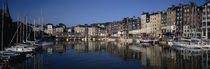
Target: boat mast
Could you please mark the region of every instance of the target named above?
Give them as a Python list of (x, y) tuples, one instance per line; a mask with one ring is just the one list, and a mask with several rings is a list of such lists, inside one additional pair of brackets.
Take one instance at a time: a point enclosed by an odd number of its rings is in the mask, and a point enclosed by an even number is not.
[(13, 41), (13, 38), (14, 40), (16, 33), (18, 36), (18, 31), (21, 25), (22, 24), (18, 25), (17, 26), (17, 30), (14, 34), (9, 44), (10, 46)]
[(22, 30), (22, 24), (21, 20), (22, 21), (20, 16), (19, 20), (20, 18), (20, 24), (19, 22), (20, 28), (20, 33), (19, 37), (20, 35), (19, 39), (20, 37), (20, 42), (22, 42), (22, 32), (21, 34)]
[(24, 16), (23, 22), (22, 27), (23, 25), (23, 42), (25, 42), (25, 28), (24, 24), (25, 24), (26, 17)]
[(205, 39), (207, 40), (208, 39), (208, 35), (207, 26), (207, 17), (208, 17), (207, 13), (208, 15), (207, 10), (207, 5), (206, 3), (205, 10), (206, 18), (206, 22), (205, 29), (206, 27), (205, 33), (206, 31), (205, 35), (206, 33)]
[(27, 26), (28, 22), (27, 17), (26, 15), (26, 36), (25, 40), (28, 41), (27, 39), (28, 35), (27, 36), (28, 32), (28, 26), (27, 28), (28, 24)]
[(35, 36), (36, 30), (35, 32), (36, 28), (35, 29), (36, 25), (35, 27), (36, 23), (36, 20), (34, 18), (34, 30), (33, 28), (34, 32), (34, 40), (36, 40), (36, 34)]
[(17, 32), (16, 39), (16, 43), (20, 42), (19, 41), (18, 39), (19, 33), (19, 27), (18, 29), (19, 25), (19, 15), (17, 18)]
[(3, 34), (4, 30), (3, 31), (4, 27), (4, 14), (5, 10), (4, 7), (5, 9), (4, 4), (4, 0), (3, 1), (3, 7), (2, 11), (3, 9), (2, 16), (2, 25), (1, 36), (2, 40), (1, 38), (1, 50), (3, 50), (4, 41), (3, 40), (3, 36), (4, 32)]
[(195, 7), (195, 16), (194, 14), (195, 18), (195, 24), (194, 22), (195, 31), (195, 38), (199, 38), (197, 36), (197, 29), (200, 29), (196, 27), (200, 27), (198, 26), (197, 25), (197, 15), (198, 11), (197, 13), (198, 10), (197, 9), (199, 8)]
[(41, 25), (42, 29), (41, 27), (42, 32), (40, 33), (42, 33), (42, 37), (43, 39), (44, 31), (44, 22), (42, 9), (41, 7), (41, 18), (40, 19)]

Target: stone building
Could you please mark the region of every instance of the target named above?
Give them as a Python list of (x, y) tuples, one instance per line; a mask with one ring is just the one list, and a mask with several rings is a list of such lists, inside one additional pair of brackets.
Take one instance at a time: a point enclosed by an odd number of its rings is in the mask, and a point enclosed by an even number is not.
[(91, 26), (99, 28), (98, 29), (98, 36), (102, 36), (103, 37), (108, 36), (108, 25), (112, 22), (108, 22), (104, 23), (101, 23), (91, 24)]
[(183, 15), (183, 5), (180, 3), (176, 8), (176, 24), (177, 28), (176, 26), (176, 31), (175, 35), (178, 36), (182, 36), (183, 32), (183, 18), (184, 20)]
[(88, 34), (89, 38), (91, 36), (98, 36), (98, 28), (96, 27), (91, 26), (89, 27), (88, 28)]
[(202, 7), (202, 28), (201, 26), (202, 32), (202, 38), (206, 39), (210, 39), (210, 15), (209, 17), (210, 13), (210, 1), (207, 0), (206, 2)]
[(118, 37), (118, 32), (121, 32), (121, 28), (120, 27), (122, 23), (120, 22), (122, 21), (115, 21), (111, 23), (111, 26), (112, 36)]
[(83, 36), (87, 34), (87, 31), (86, 26), (82, 25), (79, 25), (74, 27), (74, 32), (77, 34), (83, 35)]
[(167, 9), (167, 20), (166, 18), (167, 22), (167, 30), (166, 31), (171, 33), (174, 34), (176, 33), (176, 26), (177, 28), (176, 23), (176, 9), (175, 5), (171, 5), (173, 6)]
[(191, 2), (188, 4), (183, 6), (183, 12), (184, 10), (183, 15), (183, 20), (184, 18), (183, 23), (183, 37), (184, 37), (188, 38), (193, 37), (197, 35), (197, 27), (199, 28), (200, 27), (195, 25), (198, 23), (196, 23), (196, 19), (197, 7), (195, 2)]
[(64, 30), (64, 28), (60, 26), (56, 26), (55, 28), (55, 32), (58, 34), (60, 34), (64, 33), (65, 28)]
[(54, 28), (53, 24), (48, 23), (47, 25), (46, 23), (46, 28), (45, 33), (50, 34), (48, 35), (52, 35), (54, 32)]
[(158, 13), (151, 13), (150, 16), (150, 22), (152, 25), (152, 27), (151, 32), (153, 37), (160, 37), (161, 33), (162, 35), (161, 30), (161, 17), (162, 13), (160, 12), (156, 12)]
[(167, 13), (164, 9), (161, 14), (161, 32), (163, 37), (163, 33), (164, 35), (167, 31), (166, 32), (167, 28), (167, 19), (166, 21), (167, 17)]
[(150, 32), (149, 27), (150, 29), (150, 25), (148, 24), (150, 21), (150, 16), (148, 12), (143, 12), (141, 15), (141, 31), (140, 29), (141, 34), (149, 34)]

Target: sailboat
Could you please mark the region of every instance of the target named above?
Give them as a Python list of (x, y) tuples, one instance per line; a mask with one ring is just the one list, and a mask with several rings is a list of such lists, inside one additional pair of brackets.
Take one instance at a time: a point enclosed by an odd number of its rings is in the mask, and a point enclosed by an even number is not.
[(4, 25), (5, 21), (4, 23), (5, 18), (4, 20), (5, 16), (5, 12), (6, 10), (5, 9), (9, 10), (8, 9), (7, 4), (7, 0), (6, 1), (6, 7), (5, 5), (5, 1), (3, 0), (3, 7), (2, 11), (3, 9), (2, 16), (2, 22), (1, 35), (1, 48), (0, 55), (0, 59), (4, 61), (9, 61), (14, 59), (20, 56), (20, 54), (16, 52), (6, 51), (4, 51)]
[[(30, 52), (34, 51), (34, 48), (30, 47), (30, 45), (25, 43), (26, 44), (22, 44), (25, 42), (21, 43), (18, 43), (15, 45), (9, 48), (6, 48), (5, 51), (19, 52), (20, 53), (26, 52)], [(15, 34), (19, 34), (17, 32), (19, 28), (20, 28), (22, 24), (19, 24), (17, 31), (16, 30)], [(18, 19), (19, 21), (19, 18)], [(12, 40), (13, 40), (13, 39), (12, 38)], [(10, 41), (10, 43), (11, 43), (11, 42)]]

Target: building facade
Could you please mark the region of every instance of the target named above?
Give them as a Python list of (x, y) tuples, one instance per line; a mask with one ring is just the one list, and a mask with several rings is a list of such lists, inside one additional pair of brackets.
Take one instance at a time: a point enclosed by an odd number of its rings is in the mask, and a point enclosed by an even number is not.
[(88, 35), (89, 37), (94, 36), (98, 36), (98, 28), (96, 27), (88, 27)]
[(210, 1), (206, 1), (206, 2), (202, 7), (202, 28), (201, 26), (202, 32), (202, 38), (205, 39), (210, 39), (210, 15), (209, 17), (210, 13)]
[(146, 33), (144, 34), (148, 33), (147, 28), (148, 25), (146, 24), (150, 22), (150, 16), (148, 12), (143, 12), (141, 15), (141, 32), (142, 34)]
[(150, 22), (152, 25), (151, 31), (151, 35), (154, 37), (160, 37), (161, 33), (162, 35), (161, 30), (161, 23), (162, 13), (160, 12), (156, 12), (158, 13), (151, 13), (150, 16)]
[(47, 24), (46, 23), (46, 28), (45, 33), (50, 34), (48, 35), (52, 35), (54, 32), (54, 28), (53, 24), (49, 24), (51, 23)]
[(183, 23), (183, 37), (189, 38), (195, 36), (195, 33), (198, 33), (196, 31), (196, 27), (197, 27), (195, 22), (196, 22), (195, 16), (196, 12), (196, 7), (197, 7), (195, 2), (191, 2), (188, 4), (183, 6), (183, 12), (184, 10), (183, 15), (183, 20), (184, 18)]
[(176, 33), (176, 27), (177, 29), (176, 22), (176, 9), (175, 5), (171, 5), (173, 6), (167, 9), (167, 30), (166, 31), (171, 33), (174, 34)]

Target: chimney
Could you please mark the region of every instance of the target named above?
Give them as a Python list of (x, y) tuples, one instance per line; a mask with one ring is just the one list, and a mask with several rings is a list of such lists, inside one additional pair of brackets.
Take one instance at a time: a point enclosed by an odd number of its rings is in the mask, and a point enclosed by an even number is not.
[(175, 7), (175, 5), (172, 5), (172, 9), (176, 8)]
[(179, 3), (179, 7), (182, 7), (182, 3)]
[(133, 16), (133, 20), (135, 20), (135, 16)]
[(126, 20), (127, 24), (129, 22), (129, 18), (127, 16)]

